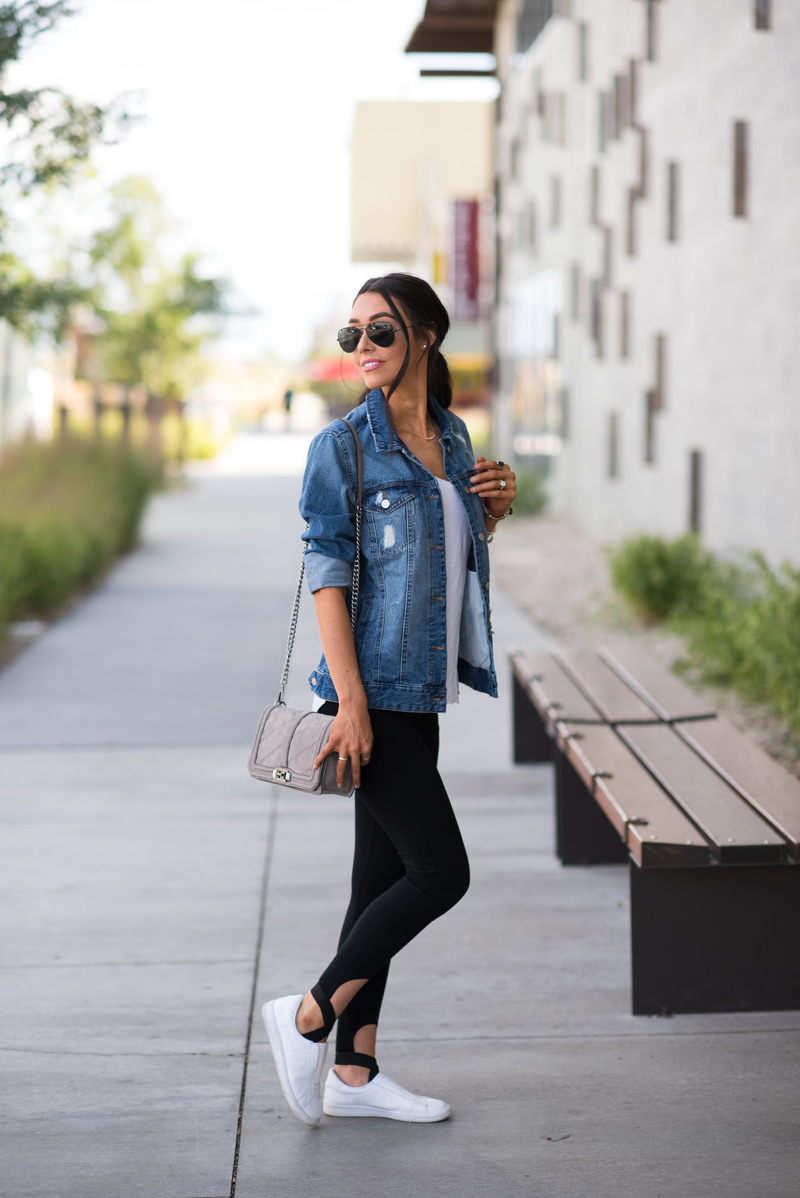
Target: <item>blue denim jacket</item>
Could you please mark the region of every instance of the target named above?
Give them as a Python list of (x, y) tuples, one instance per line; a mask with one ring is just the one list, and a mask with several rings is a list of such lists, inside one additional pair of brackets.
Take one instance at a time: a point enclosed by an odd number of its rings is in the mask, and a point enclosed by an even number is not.
[[(348, 417), (358, 432), (364, 460), (361, 582), (355, 640), (359, 667), (369, 706), (392, 710), (438, 712), (446, 708), (446, 590), (443, 505), (435, 478), (392, 433), (386, 414), (383, 393), (377, 388)], [(352, 433), (340, 419), (326, 427), (311, 443), (299, 507), (309, 526), (304, 534), (306, 573), (312, 592), (328, 586), (351, 587), (355, 544), (356, 456)], [(469, 491), (474, 457), (465, 422), (430, 399), (430, 414), (442, 432), (445, 473), (460, 494), (470, 526), (472, 544), (468, 562), (460, 634), (458, 671), (460, 681), (479, 691), (497, 696), (489, 602), (489, 554), (480, 499)], [(337, 701), (335, 688), (324, 657), (309, 679), (313, 691), (323, 699)]]

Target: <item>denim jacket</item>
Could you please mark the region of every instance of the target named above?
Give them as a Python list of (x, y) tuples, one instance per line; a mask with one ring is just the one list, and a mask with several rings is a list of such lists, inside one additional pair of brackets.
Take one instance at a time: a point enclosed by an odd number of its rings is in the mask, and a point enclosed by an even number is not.
[[(382, 390), (376, 389), (347, 416), (358, 432), (364, 459), (361, 579), (355, 639), (358, 664), (369, 707), (394, 710), (429, 712), (446, 710), (446, 589), (443, 504), (437, 481), (393, 433), (387, 418)], [(325, 428), (310, 445), (299, 510), (307, 522), (305, 562), (311, 592), (327, 587), (351, 587), (355, 545), (356, 453), (351, 430), (339, 419)], [(446, 475), (460, 494), (470, 526), (471, 539), (460, 630), (458, 680), (481, 692), (497, 697), (489, 603), (489, 554), (480, 499), (469, 490), (475, 460), (465, 423), (429, 398), (430, 415), (440, 429)], [(336, 702), (335, 688), (324, 657), (308, 679), (316, 695)]]

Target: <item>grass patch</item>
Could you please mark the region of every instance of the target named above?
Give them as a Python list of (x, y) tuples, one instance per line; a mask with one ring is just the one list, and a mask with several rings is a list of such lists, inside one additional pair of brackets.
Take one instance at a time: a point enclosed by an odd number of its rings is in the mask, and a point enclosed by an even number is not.
[(140, 451), (127, 452), (117, 444), (71, 438), (63, 444), (27, 442), (14, 446), (0, 458), (0, 630), (9, 623), (30, 615), (43, 615), (63, 602), (75, 589), (92, 581), (116, 556), (134, 544), (147, 499), (161, 479), (161, 465)]
[(786, 564), (774, 570), (760, 554), (750, 554), (742, 563), (725, 562), (702, 548), (693, 536), (670, 541), (640, 535), (624, 542), (611, 554), (611, 571), (615, 588), (627, 598), (639, 615), (650, 621), (664, 621), (685, 639), (689, 656), (685, 664), (704, 681), (728, 687), (746, 699), (766, 705), (787, 724), (794, 735), (800, 735), (800, 570)]

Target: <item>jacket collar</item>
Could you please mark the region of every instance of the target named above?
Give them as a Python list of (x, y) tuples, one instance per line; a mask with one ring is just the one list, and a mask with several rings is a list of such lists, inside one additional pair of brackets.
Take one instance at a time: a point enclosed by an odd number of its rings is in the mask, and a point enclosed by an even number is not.
[[(376, 448), (379, 452), (388, 451), (397, 448), (387, 416), (384, 395), (379, 387), (368, 392), (365, 402), (368, 421)], [(428, 403), (431, 418), (441, 430), (441, 441), (451, 441), (451, 426), (446, 411), (438, 403), (433, 396), (429, 394)]]

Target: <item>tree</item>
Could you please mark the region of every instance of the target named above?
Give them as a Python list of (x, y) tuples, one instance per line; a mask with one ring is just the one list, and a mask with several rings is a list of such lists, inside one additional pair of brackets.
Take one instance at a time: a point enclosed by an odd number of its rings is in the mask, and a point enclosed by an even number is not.
[(121, 98), (106, 107), (91, 103), (81, 103), (52, 87), (7, 91), (4, 81), (9, 64), (18, 60), (32, 41), (75, 12), (68, 0), (39, 3), (34, 0), (11, 0), (0, 4), (0, 130), (4, 129), (11, 151), (9, 159), (0, 169), (0, 316), (18, 329), (30, 332), (43, 323), (58, 335), (65, 325), (68, 308), (82, 296), (81, 287), (68, 277), (51, 280), (38, 278), (9, 247), (9, 204), (39, 189), (66, 184), (85, 165), (96, 142), (115, 142), (131, 119)]
[(197, 254), (185, 254), (177, 263), (171, 262), (162, 249), (162, 240), (171, 227), (158, 192), (148, 180), (132, 176), (112, 189), (112, 224), (95, 235), (90, 252), (93, 274), (91, 293), (103, 328), (91, 338), (100, 375), (107, 381), (126, 387), (142, 386), (157, 397), (182, 399), (201, 377), (203, 369), (201, 350), (205, 342), (217, 333), (217, 319), (225, 313), (226, 282), (200, 274)]

